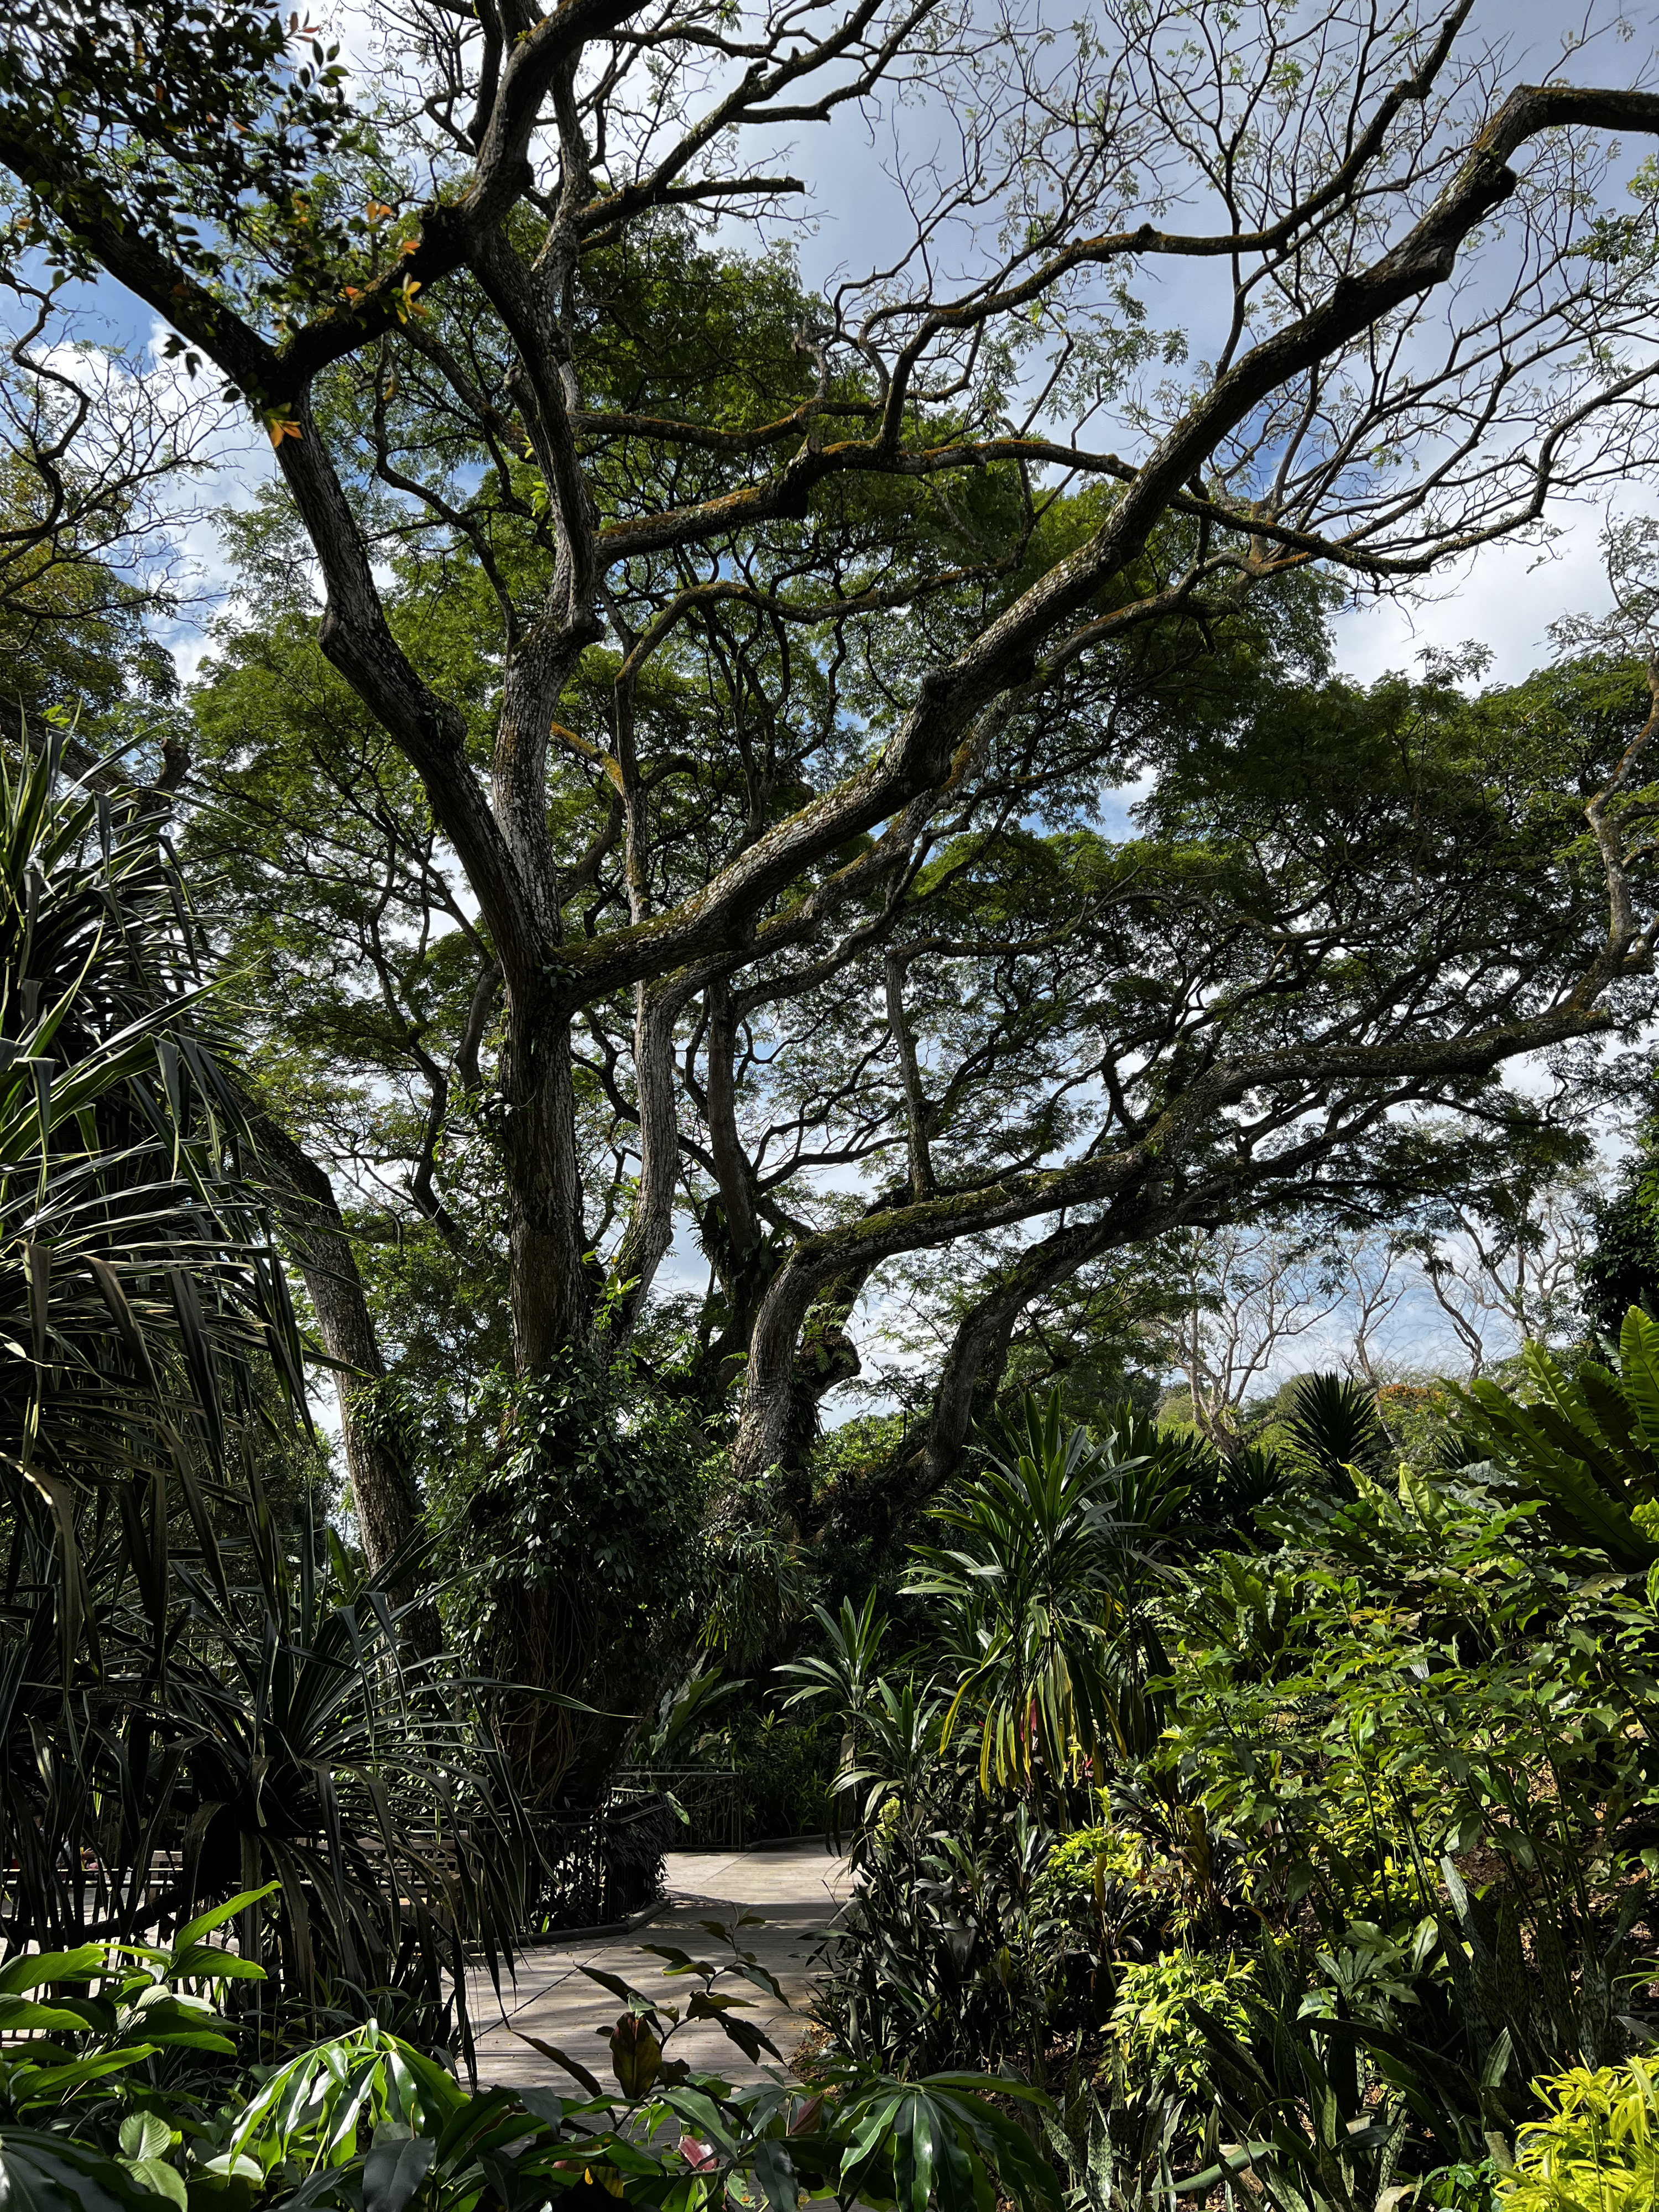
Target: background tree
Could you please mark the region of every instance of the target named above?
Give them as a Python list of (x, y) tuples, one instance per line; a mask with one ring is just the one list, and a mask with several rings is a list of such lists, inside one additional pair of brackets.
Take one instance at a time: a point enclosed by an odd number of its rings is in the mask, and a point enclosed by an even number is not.
[(1427, 1232), (1419, 1246), (1422, 1274), (1449, 1323), (1473, 1381), (1529, 1342), (1553, 1346), (1581, 1334), (1580, 1284), (1595, 1220), (1596, 1186), (1583, 1172), (1530, 1186), (1523, 1181), (1491, 1186), (1452, 1210), (1438, 1234)]
[(165, 368), (80, 334), (64, 277), (52, 275), (28, 249), (29, 226), (21, 193), (9, 183), (0, 192), (0, 726), (16, 743), (19, 714), (34, 720), (54, 706), (76, 720), (84, 763), (116, 730), (111, 718), (120, 708), (149, 709), (143, 728), (119, 730), (122, 739), (149, 738), (126, 768), (138, 780), (158, 775), (172, 788), (184, 771), (182, 734), (176, 719), (154, 711), (173, 701), (178, 683), (173, 662), (152, 624), (178, 613), (184, 581), (179, 540), (201, 512), (191, 481), (209, 456), (216, 412), (205, 393), (187, 395)]
[[(338, 60), (252, 9), (26, 5), (0, 58), (0, 148), (56, 252), (121, 280), (263, 418), (326, 595), (317, 642), (419, 782), (427, 824), (465, 878), (475, 994), (501, 994), (479, 1111), (501, 1183), (514, 1364), (526, 1383), (629, 1336), (671, 1242), (688, 1153), (729, 1317), (715, 1340), (745, 1378), (732, 1468), (745, 1482), (789, 1460), (813, 1382), (845, 1370), (845, 1320), (874, 1271), (909, 1252), (1030, 1225), (952, 1343), (921, 1482), (954, 1464), (980, 1364), (1026, 1303), (1114, 1247), (1228, 1217), (1292, 1182), (1383, 1185), (1412, 1142), (1401, 1110), (1471, 1104), (1504, 1064), (1626, 1018), (1650, 961), (1645, 888), (1626, 839), (1654, 722), (1639, 689), (1589, 730), (1464, 724), (1444, 685), (1371, 697), (1316, 689), (1299, 725), (1226, 699), (1154, 742), (1148, 702), (1247, 613), (1264, 589), (1306, 570), (1380, 589), (1539, 520), (1552, 497), (1648, 459), (1653, 198), (1613, 201), (1608, 134), (1659, 125), (1659, 98), (1637, 89), (1512, 84), (1449, 9), (1246, 12), (1219, 38), (1179, 9), (1110, 8), (1088, 42), (982, 33), (932, 0), (862, 0), (809, 34), (793, 15), (659, 16), (577, 0), (535, 21), (499, 5), (471, 26), (416, 2), (389, 20), (374, 111), (348, 112)], [(963, 118), (960, 163), (908, 176), (912, 244), (811, 299), (778, 250), (721, 259), (686, 224), (783, 206), (795, 184), (744, 155), (839, 109), (916, 94)], [(788, 1073), (778, 1123), (810, 1168), (836, 1166), (878, 1054), (903, 1121), (854, 1149), (892, 1167), (837, 1220), (776, 1201), (737, 1091), (807, 1029), (836, 1038), (833, 1110)], [(438, 674), (419, 642), (419, 611), (465, 572), (487, 596), (476, 700)], [(1151, 332), (1140, 293), (1166, 267), (1192, 272), (1202, 363)], [(1127, 846), (1099, 829), (1110, 793), (1152, 766), (1158, 785)], [(1036, 880), (1012, 931), (999, 884), (1026, 837)], [(1009, 1026), (1046, 1075), (1029, 1105), (995, 1042)], [(1091, 1021), (1044, 1027), (1056, 986)], [(557, 1457), (525, 1462), (523, 1480), (557, 1487)]]
[(1322, 1325), (1336, 1310), (1341, 1291), (1326, 1254), (1289, 1224), (1284, 1231), (1254, 1231), (1232, 1227), (1184, 1238), (1172, 1258), (1180, 1273), (1184, 1309), (1169, 1341), (1175, 1367), (1186, 1382), (1186, 1409), (1197, 1432), (1222, 1450), (1237, 1446), (1241, 1413), (1249, 1397), (1260, 1395), (1285, 1346)]
[(1656, 1212), (1653, 1135), (1650, 1119), (1641, 1128), (1637, 1144), (1615, 1181), (1591, 1212), (1591, 1238), (1580, 1262), (1579, 1292), (1586, 1320), (1602, 1340), (1614, 1342), (1627, 1310), (1635, 1306), (1651, 1316), (1659, 1296), (1659, 1216)]

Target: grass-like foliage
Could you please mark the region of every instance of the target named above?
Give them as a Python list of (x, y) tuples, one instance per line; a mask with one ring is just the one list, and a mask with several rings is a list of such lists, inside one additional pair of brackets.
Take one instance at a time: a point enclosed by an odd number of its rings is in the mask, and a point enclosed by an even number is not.
[(244, 1997), (274, 2037), (289, 2008), (354, 2017), (391, 2004), (423, 2039), (443, 2033), (465, 1943), (481, 1941), (494, 1965), (521, 1923), (528, 1849), (513, 1794), (471, 1716), (468, 1686), (407, 1658), (389, 1595), (416, 1563), (401, 1559), (366, 1580), (301, 1511), (273, 1505), (259, 1474), (260, 1453), (303, 1443), (302, 1345), (271, 1234), (235, 1070), (216, 1030), (214, 986), (152, 797), (64, 784), (55, 743), (0, 767), (0, 1955), (110, 1939), (137, 1942), (240, 1892), (270, 1891), (240, 1916), (243, 1957), (270, 1970)]

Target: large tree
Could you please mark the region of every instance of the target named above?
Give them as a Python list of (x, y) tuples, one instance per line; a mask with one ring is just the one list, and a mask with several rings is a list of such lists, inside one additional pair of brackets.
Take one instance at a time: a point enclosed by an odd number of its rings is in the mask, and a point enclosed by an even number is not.
[[(1143, 771), (1161, 678), (1294, 574), (1389, 590), (1547, 517), (1552, 498), (1649, 461), (1655, 197), (1615, 199), (1614, 134), (1659, 131), (1659, 94), (1509, 78), (1456, 6), (1104, 7), (1085, 39), (930, 0), (802, 11), (564, 0), (553, 11), (407, 0), (356, 75), (246, 0), (171, 9), (21, 0), (0, 57), (0, 156), (34, 198), (43, 240), (125, 283), (262, 417), (325, 594), (319, 648), (408, 771), (463, 884), (480, 1004), (499, 990), (499, 1046), (480, 1082), (503, 1186), (514, 1361), (533, 1381), (576, 1346), (626, 1340), (670, 1243), (687, 1159), (703, 1176), (745, 1389), (735, 1468), (752, 1476), (787, 1455), (805, 1346), (833, 1372), (836, 1333), (872, 1268), (965, 1237), (1018, 1237), (951, 1348), (932, 1465), (947, 1462), (971, 1379), (1029, 1300), (1106, 1250), (1401, 1144), (1399, 1108), (1469, 1103), (1505, 1061), (1606, 1030), (1650, 963), (1652, 922), (1624, 842), (1655, 720), (1625, 713), (1583, 754), (1583, 782), (1471, 789), (1468, 861), (1451, 809), (1425, 823), (1396, 775), (1361, 864), (1288, 821), (1254, 827), (1296, 744), (1252, 714), (1198, 717), (1204, 743), (1238, 755), (1233, 854), (1182, 866), (1177, 775), (1151, 859), (1102, 839), (1107, 795)], [(880, 1018), (834, 1082), (841, 1097), (879, 1054), (906, 1118), (855, 1221), (783, 1210), (744, 1134), (740, 1093), (771, 1036), (851, 1036), (856, 1000)], [(799, 192), (775, 149), (862, 110), (897, 134), (872, 264), (807, 296), (781, 250), (717, 253), (696, 224), (779, 221)], [(479, 691), (457, 696), (398, 599), (411, 579), (478, 609)], [(1047, 1087), (1035, 1109), (1004, 1093), (972, 1015), (1000, 992)], [(1343, 748), (1372, 742), (1367, 712), (1335, 698), (1320, 708), (1320, 775), (1360, 805)], [(585, 1058), (629, 1134), (626, 1176), (588, 1142)], [(1153, 333), (1146, 300), (1175, 290), (1192, 343)], [(1035, 884), (1012, 923), (998, 884), (1014, 866)], [(798, 1073), (786, 1123), (824, 1126)], [(981, 1109), (971, 1145), (943, 1134), (964, 1102)]]

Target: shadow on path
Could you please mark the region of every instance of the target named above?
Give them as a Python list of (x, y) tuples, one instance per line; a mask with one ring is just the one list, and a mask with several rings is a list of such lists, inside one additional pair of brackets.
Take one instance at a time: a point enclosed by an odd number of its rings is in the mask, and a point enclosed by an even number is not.
[[(648, 1923), (624, 1936), (532, 1947), (520, 1962), (516, 1982), (503, 1984), (500, 2009), (486, 1975), (474, 1973), (471, 1991), (481, 2083), (547, 2086), (568, 2095), (574, 2086), (560, 2069), (521, 2039), (520, 2031), (565, 2051), (610, 2085), (609, 2035), (622, 2009), (619, 1999), (588, 1979), (580, 1968), (589, 1966), (618, 1976), (652, 1998), (683, 2005), (696, 1984), (688, 1976), (663, 1979), (664, 1963), (642, 1948), (653, 1942), (674, 1945), (696, 1957), (718, 1960), (726, 1949), (699, 1924), (757, 1912), (765, 1923), (740, 1931), (742, 1943), (776, 1978), (786, 2003), (735, 1980), (720, 1985), (750, 2000), (743, 2017), (766, 2031), (787, 2060), (807, 2025), (805, 2009), (811, 1989), (810, 1961), (817, 1934), (831, 1923), (852, 1888), (847, 1863), (817, 1839), (738, 1854), (715, 1852), (671, 1854), (666, 1860), (667, 1902)], [(760, 2064), (749, 2062), (714, 2021), (684, 2026), (671, 2042), (669, 2055), (738, 2083), (758, 2081), (773, 2064), (763, 2052)]]

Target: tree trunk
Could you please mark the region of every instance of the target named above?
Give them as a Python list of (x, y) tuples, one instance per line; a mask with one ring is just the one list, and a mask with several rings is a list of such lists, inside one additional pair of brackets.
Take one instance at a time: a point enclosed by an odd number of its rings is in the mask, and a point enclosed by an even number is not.
[(500, 1133), (505, 1176), (515, 1370), (521, 1380), (543, 1375), (560, 1350), (583, 1333), (588, 1313), (581, 1187), (577, 1152), (569, 1018), (539, 980), (508, 984), (507, 1031), (499, 1073), (505, 1103)]
[(918, 1504), (935, 1495), (956, 1472), (975, 1416), (1000, 1383), (1013, 1328), (1027, 1306), (1070, 1278), (1079, 1268), (1123, 1238), (1121, 1228), (1106, 1222), (1093, 1222), (1058, 1230), (1025, 1253), (959, 1323), (942, 1370), (925, 1445), (908, 1464), (910, 1496)]
[(656, 1273), (672, 1244), (679, 1168), (678, 1097), (674, 1052), (676, 1024), (692, 991), (689, 983), (678, 979), (666, 987), (635, 987), (635, 1057), (641, 1164), (637, 1196), (611, 1269), (612, 1292), (607, 1316), (611, 1335), (617, 1342), (624, 1340), (645, 1305)]
[[(365, 1556), (372, 1572), (377, 1572), (417, 1530), (420, 1517), (414, 1483), (392, 1420), (376, 1391), (387, 1372), (349, 1237), (327, 1174), (268, 1114), (254, 1111), (248, 1116), (253, 1134), (277, 1190), (282, 1219), (293, 1245), (330, 1358), (340, 1364), (335, 1378), (346, 1459)], [(427, 1601), (408, 1614), (404, 1626), (410, 1643), (423, 1656), (434, 1656), (443, 1646), (437, 1608)], [(395, 1585), (392, 1595), (401, 1605), (414, 1596), (412, 1583)]]

